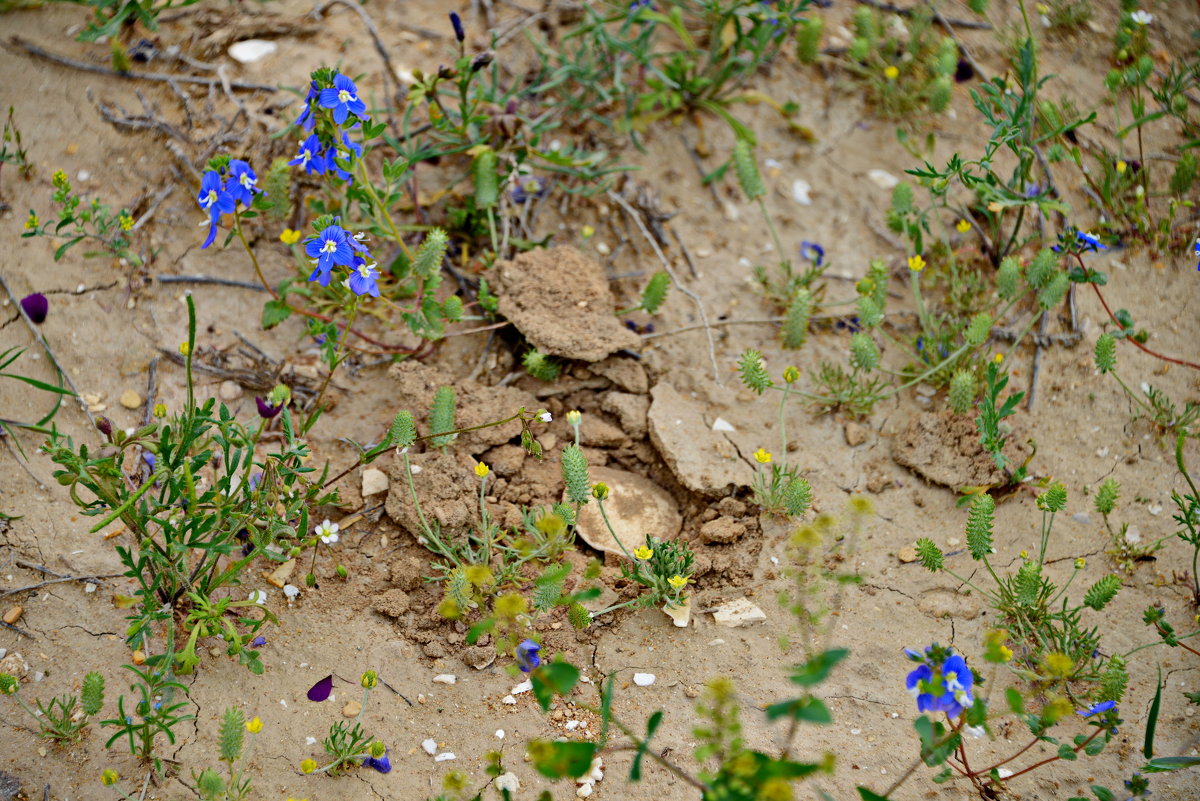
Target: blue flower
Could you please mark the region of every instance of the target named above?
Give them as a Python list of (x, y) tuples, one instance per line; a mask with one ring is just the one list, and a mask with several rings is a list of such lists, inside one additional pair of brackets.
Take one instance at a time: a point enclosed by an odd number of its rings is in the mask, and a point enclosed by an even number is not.
[(814, 242), (806, 241), (802, 241), (800, 248), (800, 254), (802, 258), (814, 264), (814, 266), (819, 267), (823, 264), (825, 253), (823, 247)]
[(207, 248), (215, 238), (218, 223), (223, 214), (235, 212), (236, 200), (226, 189), (220, 174), (213, 169), (203, 174), (200, 190), (197, 197), (198, 204), (209, 216), (209, 232), (201, 248)]
[[(975, 702), (972, 693), (973, 675), (962, 656), (946, 650), (949, 655), (940, 665), (926, 661), (907, 675), (906, 687), (913, 696), (920, 712), (945, 712), (950, 719), (956, 717)], [(908, 657), (914, 659), (915, 652), (906, 650)]]
[(311, 84), (304, 102), (304, 109), (301, 114), (296, 120), (294, 124), (305, 130), (311, 131), (315, 125), (315, 116), (313, 112), (312, 103), (318, 99), (320, 91), (317, 83), (314, 79)]
[(364, 763), (365, 765), (374, 769), (383, 774), (389, 773), (392, 768), (388, 753), (388, 749), (385, 749), (384, 755), (378, 758), (368, 756)]
[(1085, 718), (1111, 710), (1116, 706), (1116, 701), (1110, 700), (1095, 704), (1085, 710), (1077, 710), (1077, 713)]
[(343, 133), (342, 140), (343, 144), (341, 148), (331, 143), (326, 152), (324, 157), (327, 168), (335, 172), (338, 178), (353, 183), (353, 177), (351, 173), (341, 168), (337, 163), (337, 159), (349, 161), (352, 165), (356, 158), (361, 158), (362, 152), (362, 146), (354, 143), (349, 139), (348, 133)]
[(380, 294), (377, 284), (379, 276), (375, 263), (368, 264), (359, 256), (355, 259), (362, 262), (356, 264), (349, 277), (348, 284), (351, 291), (360, 296), (367, 294), (378, 298)]
[[(1197, 239), (1194, 246), (1194, 253), (1200, 258), (1200, 239)], [(1198, 266), (1197, 268), (1200, 272), (1200, 262), (1198, 262)]]
[(368, 119), (364, 116), (366, 109), (365, 103), (358, 97), (356, 85), (347, 76), (336, 74), (333, 81), (333, 87), (321, 90), (319, 97), (319, 103), (321, 107), (333, 110), (333, 119), (339, 126), (345, 122), (349, 114), (353, 113), (361, 119)]
[(231, 178), (227, 183), (227, 191), (236, 201), (241, 202), (243, 206), (248, 207), (252, 204), (254, 194), (264, 191), (256, 187), (257, 176), (248, 163), (241, 160), (234, 159), (229, 162), (229, 166)]
[(1107, 248), (1096, 235), (1070, 227), (1065, 232), (1059, 235), (1059, 243), (1051, 247), (1051, 251), (1058, 252), (1065, 250), (1069, 253), (1086, 253), (1092, 251), (1106, 250)]
[(1076, 233), (1079, 242), (1085, 246), (1085, 250), (1089, 249), (1098, 251), (1107, 249), (1105, 245), (1093, 234), (1081, 231)]
[(460, 16), (455, 12), (450, 12), (450, 19), (456, 40), (461, 43), (465, 40), (465, 31)]
[(299, 153), (294, 159), (288, 162), (289, 166), (300, 165), (307, 174), (323, 174), (326, 169), (326, 163), (322, 153), (322, 144), (316, 134), (312, 134), (301, 144)]
[(267, 641), (265, 637), (261, 636), (257, 636), (250, 643), (251, 647), (255, 648), (259, 648), (265, 645)]
[(529, 673), (539, 665), (541, 661), (539, 655), (541, 646), (530, 639), (526, 639), (518, 645), (515, 654), (515, 658), (519, 667), (522, 672)]
[(520, 177), (512, 190), (511, 195), (513, 202), (519, 204), (525, 204), (531, 199), (539, 199), (545, 196), (547, 189), (545, 182), (541, 178), (525, 176), (527, 177)]
[(322, 230), (319, 235), (308, 240), (305, 246), (306, 253), (310, 259), (314, 260), (315, 269), (308, 280), (317, 282), (324, 286), (328, 286), (333, 265), (352, 266), (354, 259), (354, 250), (349, 242), (350, 238), (347, 231), (337, 225), (332, 225)]

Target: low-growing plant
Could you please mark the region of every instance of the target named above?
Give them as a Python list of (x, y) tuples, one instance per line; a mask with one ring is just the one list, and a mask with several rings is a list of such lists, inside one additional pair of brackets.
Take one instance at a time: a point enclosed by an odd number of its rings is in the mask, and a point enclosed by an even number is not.
[(20, 681), (10, 674), (0, 674), (0, 693), (11, 696), (39, 725), (39, 736), (52, 740), (61, 745), (76, 741), (92, 718), (99, 713), (103, 705), (105, 681), (102, 675), (96, 672), (89, 672), (84, 677), (79, 697), (72, 695), (57, 696), (45, 704), (36, 698), (34, 704), (36, 708), (30, 707), (19, 695)]
[(123, 693), (118, 699), (117, 717), (101, 721), (101, 726), (118, 729), (104, 744), (110, 749), (117, 740), (126, 739), (130, 754), (151, 764), (157, 774), (163, 775), (162, 757), (157, 749), (158, 735), (163, 734), (172, 745), (176, 742), (175, 726), (183, 722), (194, 719), (194, 715), (180, 712), (188, 706), (187, 700), (176, 700), (176, 693), (186, 698), (187, 688), (175, 679), (172, 669), (172, 653), (168, 651), (160, 667), (123, 665), (136, 676), (130, 687), (134, 694), (131, 708), (127, 709), (126, 697)]
[[(382, 773), (390, 772), (391, 768), (388, 750), (384, 744), (366, 732), (362, 725), (362, 719), (367, 707), (371, 690), (377, 686), (379, 679), (376, 671), (368, 670), (363, 673), (360, 679), (363, 693), (358, 712), (353, 721), (342, 720), (331, 724), (328, 735), (321, 743), (330, 760), (322, 765), (312, 758), (305, 758), (299, 765), (304, 774), (323, 773), (333, 776), (342, 774), (357, 766), (370, 767)], [(333, 677), (329, 676), (316, 684), (307, 694), (310, 701), (322, 702), (328, 698), (333, 685)]]
[(51, 179), (55, 191), (51, 199), (58, 207), (56, 219), (43, 221), (35, 211), (31, 210), (24, 226), (23, 238), (44, 237), (67, 240), (54, 251), (53, 258), (57, 263), (72, 247), (84, 241), (93, 244), (101, 249), (85, 251), (85, 257), (107, 256), (114, 259), (122, 259), (134, 266), (142, 266), (144, 258), (133, 250), (131, 233), (135, 221), (126, 208), (116, 212), (95, 197), (86, 202), (84, 195), (76, 193), (64, 170), (57, 170)]

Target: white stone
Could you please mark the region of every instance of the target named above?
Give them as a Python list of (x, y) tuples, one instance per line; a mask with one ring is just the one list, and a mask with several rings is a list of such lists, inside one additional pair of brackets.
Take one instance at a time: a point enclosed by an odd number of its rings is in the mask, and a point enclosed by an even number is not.
[(735, 432), (736, 430), (734, 426), (722, 418), (718, 417), (714, 422), (712, 426), (712, 431), (731, 432)]
[(435, 758), (435, 762), (441, 762), (448, 761), (456, 759), (456, 755), (451, 752), (445, 752), (438, 754)]
[(754, 623), (765, 621), (768, 617), (758, 606), (746, 599), (742, 598), (731, 601), (716, 607), (713, 613), (714, 621), (717, 625), (733, 628), (741, 627)]
[(808, 182), (802, 179), (797, 179), (793, 182), (792, 189), (792, 196), (796, 203), (807, 206), (813, 204), (810, 195), (812, 187)]
[(886, 190), (892, 189), (899, 183), (899, 179), (885, 170), (877, 169), (868, 170), (868, 178), (879, 187)]
[(495, 779), (494, 785), (498, 791), (507, 791), (514, 794), (522, 787), (516, 773), (506, 772)]
[(230, 57), (242, 64), (254, 63), (276, 52), (277, 46), (274, 42), (258, 39), (250, 39), (237, 42), (230, 46), (229, 51)]
[(237, 400), (243, 396), (243, 390), (240, 384), (232, 380), (226, 380), (220, 385), (218, 393), (221, 400), (229, 402)]
[(362, 479), (362, 495), (364, 498), (385, 492), (389, 489), (389, 480), (387, 474), (381, 470), (374, 468), (367, 468), (363, 470)]
[(565, 726), (568, 731), (572, 731), (576, 729), (580, 726), (581, 722), (578, 720), (567, 720)]
[(457, 678), (455, 674), (438, 674), (431, 680), (435, 683), (440, 683), (450, 685), (456, 684)]
[(498, 739), (505, 739), (505, 732), (502, 728), (495, 731), (495, 737)]
[(514, 696), (510, 694), (505, 696), (502, 700), (502, 703), (508, 705), (515, 705), (517, 702)]
[(428, 738), (421, 743), (423, 750), (428, 754), (432, 756), (435, 755), (438, 749), (437, 743), (433, 738)]
[(520, 694), (531, 691), (532, 687), (532, 683), (531, 680), (527, 680), (511, 688), (511, 694), (514, 695)]
[(586, 798), (591, 796), (593, 791), (593, 783), (589, 781), (582, 784), (577, 788), (576, 793), (577, 798)]
[(654, 674), (646, 673), (635, 673), (633, 676), (633, 681), (638, 686), (650, 686), (656, 681), (656, 677)]

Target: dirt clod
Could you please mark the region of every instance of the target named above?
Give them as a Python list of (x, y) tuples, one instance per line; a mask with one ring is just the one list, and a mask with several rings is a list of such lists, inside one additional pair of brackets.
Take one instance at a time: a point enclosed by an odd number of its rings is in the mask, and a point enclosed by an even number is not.
[(678, 480), (689, 489), (705, 495), (717, 497), (731, 494), (737, 486), (749, 486), (753, 480), (753, 470), (743, 461), (734, 445), (719, 432), (713, 432), (704, 417), (704, 407), (698, 402), (686, 398), (670, 385), (660, 382), (651, 391), (652, 401), (648, 417), (651, 439)]
[(372, 609), (386, 616), (396, 618), (407, 612), (410, 606), (410, 596), (401, 589), (392, 589), (376, 597), (372, 603)]
[(699, 532), (701, 541), (706, 544), (727, 544), (739, 540), (746, 532), (745, 525), (733, 519), (725, 517), (720, 517), (703, 525)]
[[(895, 461), (931, 482), (956, 489), (966, 486), (1005, 484), (1008, 480), (995, 466), (990, 456), (980, 447), (978, 431), (972, 419), (945, 410), (938, 412), (919, 413), (893, 441), (892, 454)], [(1014, 432), (1007, 441), (1006, 452), (1015, 462), (1020, 463), (1028, 452), (1025, 441), (1028, 437)], [(1013, 418), (1018, 426), (1021, 418)]]

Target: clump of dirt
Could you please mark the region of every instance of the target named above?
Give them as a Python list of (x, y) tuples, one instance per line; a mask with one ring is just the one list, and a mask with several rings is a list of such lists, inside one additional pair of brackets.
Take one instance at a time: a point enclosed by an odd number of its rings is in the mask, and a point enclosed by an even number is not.
[[(396, 454), (388, 468), (391, 486), (385, 504), (385, 510), (391, 519), (415, 537), (420, 535), (422, 513), (428, 524), (440, 526), (442, 535), (450, 538), (465, 536), (473, 525), (478, 524), (477, 480), (471, 468), (471, 461), (467, 456), (435, 451), (418, 454), (408, 454), (413, 474), (413, 485), (410, 491), (402, 455)], [(420, 506), (420, 513), (411, 498), (414, 490)]]
[(546, 250), (528, 251), (498, 265), (495, 270), (500, 312), (542, 353), (594, 363), (621, 349), (638, 347), (642, 341), (638, 335), (623, 326), (614, 314), (614, 301), (603, 267), (574, 248), (562, 246)]
[[(892, 445), (892, 457), (899, 464), (911, 470), (928, 481), (957, 490), (964, 487), (1008, 484), (1008, 479), (995, 465), (990, 455), (982, 448), (974, 421), (949, 410), (925, 412), (916, 416), (905, 429), (894, 438)], [(1024, 434), (1014, 432), (1009, 438), (1006, 448), (1007, 453), (1014, 462), (1021, 463), (1029, 453)]]
[(705, 418), (705, 410), (702, 404), (686, 397), (669, 384), (660, 382), (651, 391), (652, 402), (648, 411), (648, 421), (651, 440), (676, 478), (691, 491), (704, 495), (718, 497), (729, 495), (738, 487), (749, 486), (753, 480), (753, 470), (740, 456), (735, 446), (721, 434), (712, 430)]

